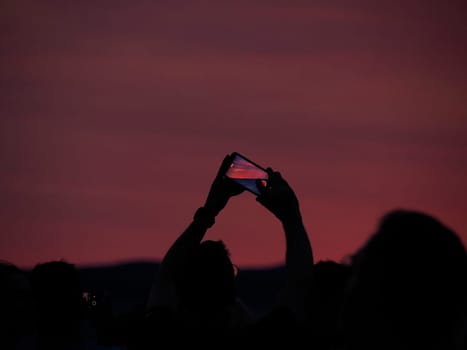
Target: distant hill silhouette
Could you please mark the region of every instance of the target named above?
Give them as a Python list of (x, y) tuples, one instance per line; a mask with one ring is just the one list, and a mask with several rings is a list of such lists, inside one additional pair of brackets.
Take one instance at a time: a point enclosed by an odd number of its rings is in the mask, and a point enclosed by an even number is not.
[[(159, 262), (134, 262), (107, 266), (85, 267), (79, 268), (82, 290), (98, 293), (104, 293), (110, 296), (112, 303), (114, 314), (119, 315), (125, 314), (143, 309), (147, 299), (153, 279), (159, 268)], [(247, 306), (257, 315), (263, 314), (273, 303), (275, 298), (285, 279), (285, 270), (283, 266), (268, 268), (241, 268), (237, 280), (237, 289), (239, 295)]]

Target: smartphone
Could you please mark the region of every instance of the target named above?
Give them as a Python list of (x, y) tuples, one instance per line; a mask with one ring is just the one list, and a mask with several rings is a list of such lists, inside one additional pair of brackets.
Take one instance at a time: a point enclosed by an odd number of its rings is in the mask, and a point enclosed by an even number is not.
[(239, 153), (235, 152), (232, 155), (232, 161), (230, 165), (225, 174), (225, 176), (243, 186), (247, 190), (258, 196), (261, 193), (257, 185), (257, 180), (261, 180), (262, 185), (266, 186), (269, 177), (266, 169), (260, 166)]

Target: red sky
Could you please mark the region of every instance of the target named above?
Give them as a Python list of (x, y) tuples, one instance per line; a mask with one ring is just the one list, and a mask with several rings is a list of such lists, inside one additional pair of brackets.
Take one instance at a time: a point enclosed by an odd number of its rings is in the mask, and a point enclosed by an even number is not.
[[(0, 258), (25, 267), (60, 257), (77, 264), (108, 263), (138, 259), (159, 259), (190, 221), (195, 210), (202, 204), (222, 158), (235, 150), (262, 165), (280, 171), (297, 193), (316, 259), (340, 259), (355, 251), (374, 230), (382, 214), (395, 208), (416, 209), (433, 215), (456, 231), (467, 243), (467, 34), (466, 7), (463, 1), (390, 0), (376, 1), (186, 1), (61, 1), (5, 0), (0, 9)], [(267, 266), (284, 261), (284, 238), (279, 222), (255, 201), (253, 194), (245, 193), (233, 199), (205, 238), (225, 240), (236, 264), (246, 266)]]

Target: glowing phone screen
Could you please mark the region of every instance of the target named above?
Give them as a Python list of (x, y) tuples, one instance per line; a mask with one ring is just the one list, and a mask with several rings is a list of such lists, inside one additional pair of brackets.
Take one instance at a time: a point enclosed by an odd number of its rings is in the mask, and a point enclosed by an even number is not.
[(257, 180), (264, 180), (264, 185), (268, 179), (268, 174), (265, 169), (264, 169), (238, 154), (235, 154), (234, 158), (230, 166), (225, 175), (240, 184), (248, 190), (254, 194), (259, 195), (260, 193), (256, 183)]

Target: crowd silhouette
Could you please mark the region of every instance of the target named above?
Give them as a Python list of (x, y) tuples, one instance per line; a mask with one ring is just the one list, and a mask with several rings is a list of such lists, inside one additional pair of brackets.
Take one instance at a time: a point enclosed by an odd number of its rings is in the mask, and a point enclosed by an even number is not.
[(467, 350), (467, 257), (465, 247), (456, 233), (432, 216), (413, 210), (393, 210), (384, 214), (374, 234), (346, 262), (328, 261), (315, 262), (311, 243), (303, 221), (299, 201), (293, 189), (280, 173), (268, 168), (268, 182), (258, 181), (259, 194), (256, 199), (281, 226), (285, 237), (285, 275), (282, 288), (268, 311), (260, 315), (255, 314), (237, 293), (236, 284), (237, 267), (231, 260), (228, 248), (223, 241), (204, 240), (204, 236), (215, 224), (216, 218), (226, 207), (230, 199), (245, 191), (242, 186), (224, 176), (233, 156), (227, 155), (221, 164), (203, 205), (197, 209), (187, 227), (167, 251), (157, 271), (144, 309), (121, 319), (113, 314), (111, 302), (101, 295), (82, 292), (77, 267), (64, 260), (37, 264), (31, 271), (23, 271), (7, 261), (0, 263), (1, 349), (110, 349), (127, 350), (154, 349), (166, 345), (214, 346), (223, 348), (233, 346), (274, 346), (286, 343), (288, 348), (298, 346), (310, 349), (352, 350), (357, 349), (424, 349)]

